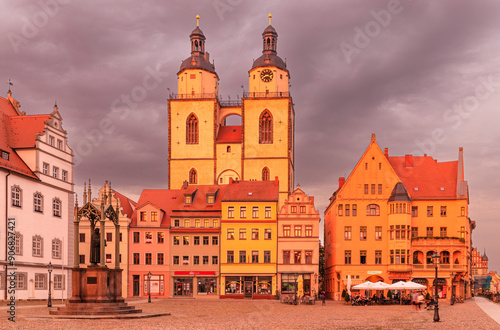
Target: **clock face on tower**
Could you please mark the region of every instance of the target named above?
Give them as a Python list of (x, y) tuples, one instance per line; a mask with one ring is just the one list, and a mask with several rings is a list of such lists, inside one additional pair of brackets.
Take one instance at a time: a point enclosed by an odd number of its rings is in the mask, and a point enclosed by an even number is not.
[(267, 69), (266, 69), (262, 71), (260, 76), (262, 81), (265, 82), (270, 82), (273, 78), (273, 72), (271, 70)]

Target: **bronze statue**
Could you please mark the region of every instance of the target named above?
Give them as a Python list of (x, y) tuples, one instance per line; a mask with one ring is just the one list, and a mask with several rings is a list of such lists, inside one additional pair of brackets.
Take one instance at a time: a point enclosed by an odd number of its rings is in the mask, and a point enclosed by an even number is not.
[(99, 228), (95, 228), (93, 235), (92, 233), (91, 242), (91, 248), (90, 261), (92, 265), (96, 265), (100, 263), (100, 237)]

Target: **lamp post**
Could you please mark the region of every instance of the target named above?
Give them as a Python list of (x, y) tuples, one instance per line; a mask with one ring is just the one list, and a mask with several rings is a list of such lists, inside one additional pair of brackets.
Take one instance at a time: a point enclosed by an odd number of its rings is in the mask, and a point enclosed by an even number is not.
[(47, 306), (50, 307), (52, 307), (51, 294), (51, 274), (53, 266), (52, 265), (50, 261), (48, 265), (47, 265), (49, 277), (48, 286), (48, 302)]
[(435, 289), (435, 298), (434, 317), (434, 322), (439, 322), (440, 320), (439, 314), (438, 299), (438, 268), (439, 260), (440, 256), (436, 250), (433, 256), (432, 254), (432, 258), (434, 259), (435, 269), (435, 283), (434, 281)]
[(151, 277), (152, 273), (150, 272), (148, 272), (148, 295), (149, 293), (148, 299), (148, 303), (151, 303)]

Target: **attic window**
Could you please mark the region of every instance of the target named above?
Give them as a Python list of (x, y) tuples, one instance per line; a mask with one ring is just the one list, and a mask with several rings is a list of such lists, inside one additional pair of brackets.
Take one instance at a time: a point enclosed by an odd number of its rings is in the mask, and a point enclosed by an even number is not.
[(5, 151), (3, 151), (2, 149), (1, 154), (2, 159), (9, 160), (9, 153)]
[(207, 204), (214, 204), (215, 196), (212, 194), (208, 195), (207, 196)]
[(249, 192), (248, 195), (251, 196), (254, 194), (251, 192)]
[(185, 204), (192, 204), (192, 196), (190, 195), (185, 195)]
[(440, 187), (440, 190), (443, 191), (445, 190), (444, 187)]
[(419, 190), (418, 187), (414, 187), (414, 190), (417, 191)]

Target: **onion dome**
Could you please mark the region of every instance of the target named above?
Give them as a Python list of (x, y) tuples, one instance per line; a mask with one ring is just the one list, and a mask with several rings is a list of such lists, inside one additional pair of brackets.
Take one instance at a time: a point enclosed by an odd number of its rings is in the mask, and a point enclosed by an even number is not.
[(263, 55), (261, 56), (253, 62), (252, 69), (258, 67), (273, 66), (281, 69), (286, 71), (286, 64), (277, 54), (277, 44), (278, 34), (274, 28), (271, 24), (271, 19), (272, 15), (269, 13), (269, 25), (262, 34), (263, 38)]

